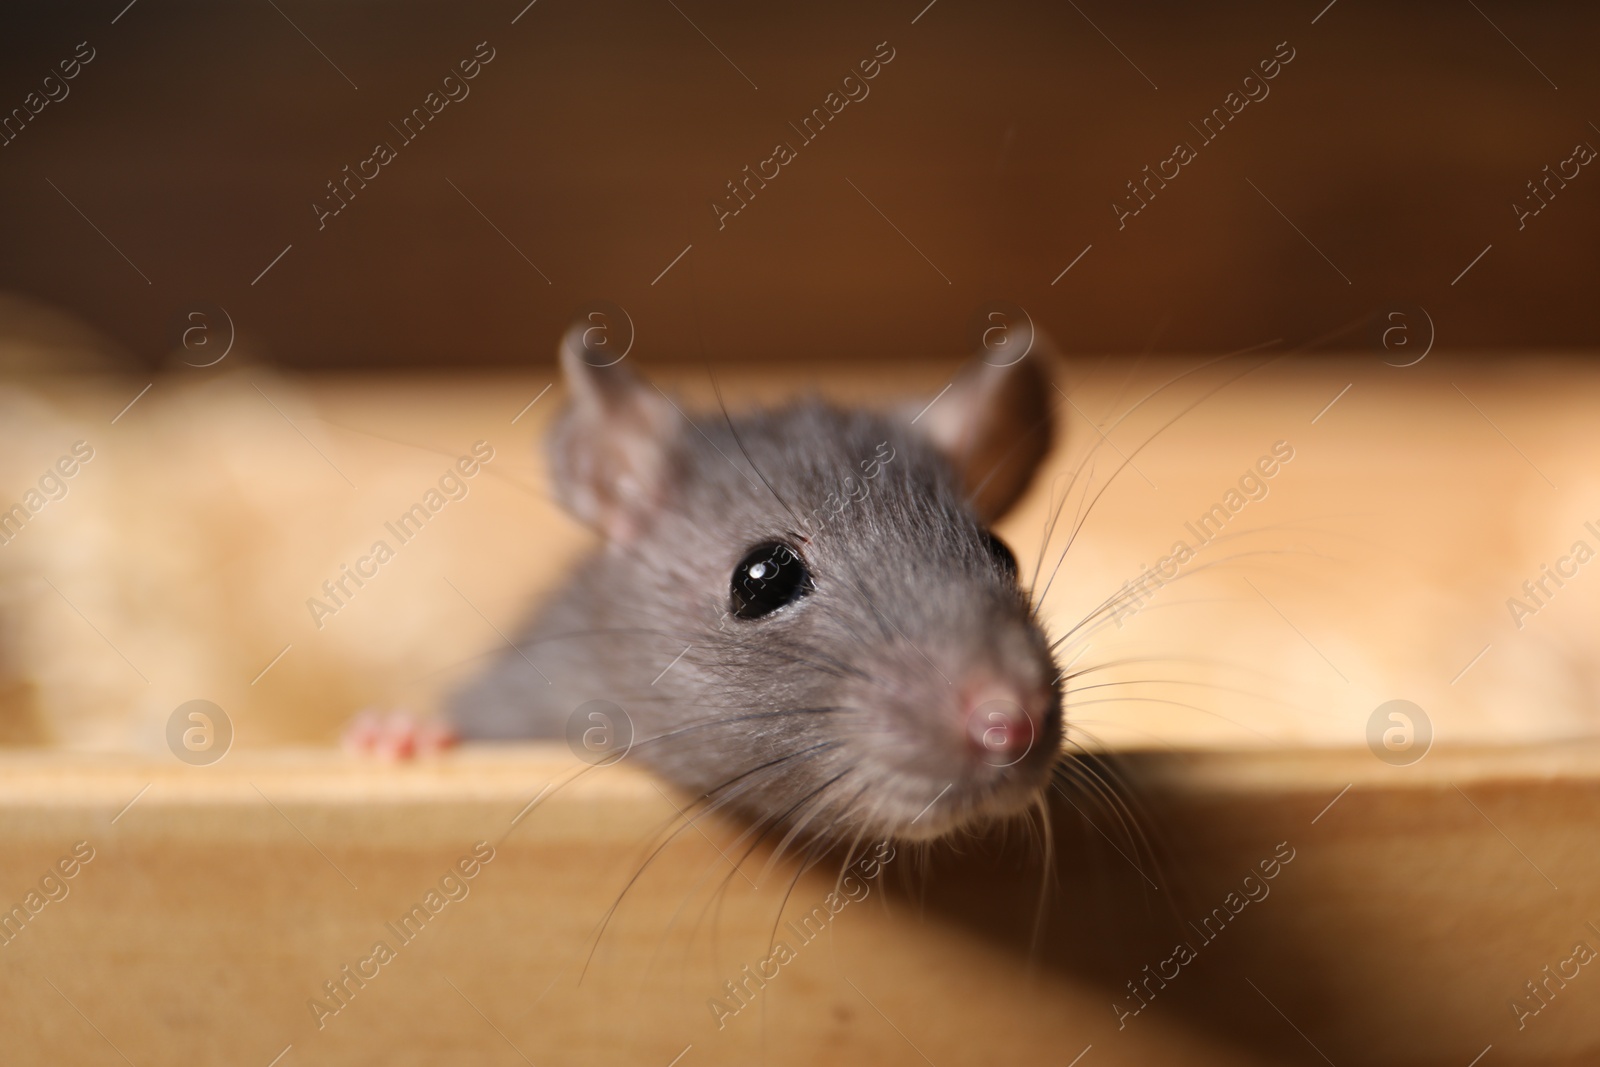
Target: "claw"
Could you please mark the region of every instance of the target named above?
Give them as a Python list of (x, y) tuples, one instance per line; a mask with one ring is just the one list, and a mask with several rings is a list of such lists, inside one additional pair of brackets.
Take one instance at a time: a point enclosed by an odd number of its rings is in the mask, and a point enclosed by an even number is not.
[(366, 709), (353, 718), (342, 735), (342, 747), (347, 751), (397, 762), (421, 756), (435, 755), (455, 745), (459, 738), (449, 726), (436, 718), (418, 716), (397, 709), (386, 714), (375, 709)]

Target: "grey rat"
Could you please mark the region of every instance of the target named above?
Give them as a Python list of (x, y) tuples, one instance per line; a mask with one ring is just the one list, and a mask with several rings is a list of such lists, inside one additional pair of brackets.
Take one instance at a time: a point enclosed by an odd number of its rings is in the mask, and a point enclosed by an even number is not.
[(448, 699), (447, 717), (464, 740), (567, 737), (571, 719), (688, 793), (805, 837), (928, 839), (1036, 805), (1058, 754), (1063, 729), (1058, 669), (1009, 551), (989, 527), (1022, 493), (1051, 445), (1049, 377), (1038, 352), (1002, 367), (974, 359), (929, 407), (875, 412), (809, 399), (771, 410), (690, 415), (626, 366), (588, 353), (576, 328), (561, 343), (560, 361), (569, 397), (547, 438), (552, 481), (562, 505), (600, 534), (602, 541), (492, 662)]

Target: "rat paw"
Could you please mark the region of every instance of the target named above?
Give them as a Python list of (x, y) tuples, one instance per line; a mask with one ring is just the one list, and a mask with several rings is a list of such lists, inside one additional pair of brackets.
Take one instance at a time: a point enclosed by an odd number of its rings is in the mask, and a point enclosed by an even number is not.
[(459, 738), (452, 728), (437, 718), (423, 717), (399, 710), (384, 713), (375, 709), (365, 709), (353, 719), (342, 734), (341, 743), (346, 751), (396, 761), (437, 754), (455, 745)]

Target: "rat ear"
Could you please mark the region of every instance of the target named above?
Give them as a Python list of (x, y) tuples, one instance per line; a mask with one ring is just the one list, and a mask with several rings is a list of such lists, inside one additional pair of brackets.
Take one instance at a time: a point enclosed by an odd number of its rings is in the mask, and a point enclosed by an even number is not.
[(991, 522), (1008, 510), (1025, 490), (1053, 444), (1054, 428), (1051, 377), (1042, 336), (1031, 352), (1004, 366), (976, 357), (963, 367), (945, 392), (913, 419), (913, 423), (946, 457), (956, 469), (969, 503), (984, 522)]
[(553, 481), (560, 501), (577, 519), (594, 526), (613, 541), (630, 541), (664, 503), (670, 463), (670, 446), (680, 430), (681, 415), (656, 388), (607, 355), (597, 355), (584, 346), (585, 327), (581, 323), (570, 328), (559, 347), (559, 360), (569, 395), (568, 402), (551, 429), (548, 446)]

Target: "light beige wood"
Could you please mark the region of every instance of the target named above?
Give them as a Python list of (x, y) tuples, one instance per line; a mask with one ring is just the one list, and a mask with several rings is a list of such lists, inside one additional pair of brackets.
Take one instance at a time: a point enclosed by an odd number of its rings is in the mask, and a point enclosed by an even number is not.
[[(1119, 765), (1157, 854), (1137, 849), (1085, 792), (1054, 804), (1056, 875), (1041, 939), (1030, 936), (1040, 874), (1036, 844), (1018, 832), (924, 855), (900, 851), (806, 944), (788, 926), (827, 901), (837, 868), (814, 868), (789, 889), (793, 868), (761, 846), (732, 869), (742, 828), (712, 816), (677, 834), (623, 895), (660, 831), (678, 826), (680, 804), (626, 764), (569, 777), (580, 765), (560, 748), (469, 749), (439, 761), (388, 767), (325, 752), (233, 753), (205, 769), (165, 761), (31, 752), (0, 757), (0, 902), (17, 901), (81, 840), (95, 853), (0, 951), (0, 1023), (9, 1063), (253, 1064), (280, 1064), (599, 1063), (714, 1064), (1071, 1062), (1094, 1063), (1356, 1063), (1464, 1065), (1492, 1044), (1483, 1064), (1584, 1064), (1600, 1054), (1600, 977), (1584, 966), (1520, 1031), (1509, 1003), (1581, 941), (1600, 947), (1600, 861), (1592, 835), (1600, 804), (1600, 747), (1590, 744), (1490, 751), (1438, 749), (1410, 768), (1389, 768), (1364, 751), (1127, 754)], [(405, 946), (388, 928), (482, 840), (495, 857)], [(707, 1004), (767, 953), (775, 929), (796, 951), (744, 1010), (718, 1017)], [(398, 951), (320, 1027), (308, 1003), (382, 938)], [(1161, 964), (1181, 936), (1197, 954), (1141, 1013), (1118, 1020), (1126, 984)], [(1170, 916), (1193, 923), (1251, 884), (1269, 887), (1208, 941)], [(1244, 882), (1283, 842), (1294, 856), (1268, 882)]]

